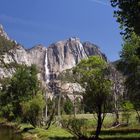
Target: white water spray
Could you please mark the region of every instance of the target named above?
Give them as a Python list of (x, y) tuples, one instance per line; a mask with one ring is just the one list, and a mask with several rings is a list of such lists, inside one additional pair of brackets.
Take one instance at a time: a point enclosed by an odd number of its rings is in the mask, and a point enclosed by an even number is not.
[(48, 66), (48, 61), (47, 48), (46, 50), (45, 63), (45, 75), (46, 83), (49, 83), (50, 79), (50, 74)]

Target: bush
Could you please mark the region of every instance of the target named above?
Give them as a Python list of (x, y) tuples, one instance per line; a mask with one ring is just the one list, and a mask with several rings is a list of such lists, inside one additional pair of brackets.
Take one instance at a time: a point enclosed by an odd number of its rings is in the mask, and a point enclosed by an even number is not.
[(87, 130), (87, 125), (88, 127), (87, 123), (87, 119), (80, 119), (73, 118), (66, 120), (62, 120), (61, 124), (62, 122), (62, 127), (72, 134), (73, 135), (79, 139), (82, 138), (87, 138), (88, 137)]
[(67, 98), (64, 104), (64, 112), (67, 114), (72, 114), (73, 112), (73, 107), (74, 109), (73, 104), (71, 100)]
[(23, 120), (24, 122), (28, 122), (30, 123), (35, 127), (36, 125), (40, 125), (42, 118), (42, 113), (43, 109), (45, 106), (45, 102), (42, 95), (41, 94), (37, 94), (34, 98), (27, 102), (23, 102), (21, 103), (23, 116)]
[(14, 108), (13, 108), (12, 104), (8, 104), (6, 105), (1, 107), (1, 111), (0, 115), (4, 117), (5, 118), (6, 118), (10, 121), (14, 119), (15, 117), (13, 112)]
[(15, 44), (15, 42), (8, 40), (4, 37), (2, 36), (0, 36), (0, 55), (2, 55), (2, 54), (7, 52), (11, 49), (14, 48)]
[(124, 101), (122, 105), (123, 112), (122, 115), (122, 120), (127, 122), (126, 123), (128, 126), (129, 122), (131, 116), (131, 112), (133, 109), (133, 104), (129, 101)]

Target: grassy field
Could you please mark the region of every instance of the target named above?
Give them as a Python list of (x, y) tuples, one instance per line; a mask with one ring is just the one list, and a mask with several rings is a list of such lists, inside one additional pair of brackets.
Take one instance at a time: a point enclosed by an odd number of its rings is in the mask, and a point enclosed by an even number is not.
[[(136, 118), (136, 113), (132, 111), (129, 119), (129, 124), (128, 126), (112, 127), (113, 121), (114, 123), (114, 114), (107, 114), (106, 118), (105, 118), (101, 133), (100, 138), (102, 138), (104, 140), (140, 140), (140, 126)], [(32, 128), (33, 127), (31, 125), (21, 124), (20, 126), (19, 124), (20, 130), (21, 132), (26, 128), (30, 128), (29, 131), (25, 132), (22, 133), (23, 134), (25, 139), (34, 140), (72, 140), (76, 139), (74, 136), (67, 131), (56, 124), (52, 125), (48, 130), (46, 130), (43, 128)], [(88, 129), (84, 130), (89, 132), (86, 132), (93, 135), (95, 131), (96, 125), (96, 117), (92, 114), (80, 114), (76, 116), (79, 119), (83, 118), (87, 119), (87, 128)], [(120, 123), (124, 123), (126, 122), (125, 117), (124, 119), (121, 112), (120, 122)], [(68, 119), (74, 117), (72, 116), (68, 116), (66, 115), (61, 117), (64, 119)]]
[(65, 130), (60, 127), (54, 126), (55, 125), (52, 126), (47, 130), (41, 128), (37, 128), (29, 131), (29, 133), (33, 134), (37, 134), (37, 135), (40, 139), (41, 140), (55, 139), (59, 138), (60, 139), (69, 139), (73, 138), (73, 136)]
[[(112, 125), (114, 121), (114, 114), (107, 114), (106, 118), (105, 118), (100, 137), (101, 138), (104, 140), (140, 140), (140, 126), (136, 118), (136, 113), (132, 111), (129, 119), (129, 124), (128, 126), (124, 126), (118, 127), (116, 128), (112, 127)], [(53, 125), (47, 130), (41, 128), (37, 128), (29, 131), (30, 134), (36, 134), (39, 138), (41, 140), (70, 140), (75, 139), (72, 134), (71, 134), (67, 131), (60, 127), (56, 125)], [(92, 114), (80, 114), (76, 116), (79, 119), (83, 118), (87, 119), (88, 123), (89, 130), (88, 128), (87, 131), (90, 131), (90, 134), (94, 134), (96, 126), (96, 117)], [(120, 115), (120, 123), (125, 123), (126, 120)], [(63, 116), (64, 119), (68, 119), (74, 117), (72, 116), (68, 116), (67, 115)], [(123, 113), (119, 113), (121, 114)]]

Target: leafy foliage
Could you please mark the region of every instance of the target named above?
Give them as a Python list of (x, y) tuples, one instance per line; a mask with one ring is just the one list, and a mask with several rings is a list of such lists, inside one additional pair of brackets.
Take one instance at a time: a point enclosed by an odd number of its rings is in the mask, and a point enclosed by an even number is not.
[(8, 40), (4, 37), (2, 36), (0, 36), (0, 66), (4, 66), (3, 65), (6, 67), (11, 65), (8, 64), (7, 66), (3, 61), (3, 56), (4, 54), (9, 52), (9, 50), (13, 49), (15, 46), (16, 45), (14, 41)]
[(0, 55), (1, 55), (6, 52), (7, 52), (15, 46), (15, 43), (11, 41), (6, 39), (5, 37), (1, 36), (0, 37)]
[(41, 117), (40, 115), (40, 111), (43, 109), (44, 105), (44, 100), (42, 94), (42, 92), (39, 92), (40, 90), (39, 82), (37, 78), (37, 70), (35, 66), (35, 65), (28, 67), (24, 65), (21, 65), (16, 71), (14, 75), (13, 75), (11, 79), (5, 79), (2, 84), (2, 88), (0, 92), (0, 101), (1, 115), (8, 119), (9, 120), (14, 120), (18, 118), (25, 122), (29, 121), (35, 126), (38, 122), (37, 123), (37, 118)]
[(122, 118), (124, 120), (126, 120), (126, 123), (128, 126), (130, 118), (131, 114), (131, 111), (133, 111), (133, 104), (129, 101), (124, 101), (122, 104), (122, 111), (123, 109)]
[(66, 98), (66, 100), (64, 102), (64, 112), (67, 114), (72, 114), (73, 112), (73, 105), (72, 101), (68, 98)]
[(107, 63), (98, 56), (93, 56), (86, 60), (86, 59), (81, 61), (76, 67), (74, 70), (74, 73), (80, 78), (76, 80), (81, 84), (81, 85), (84, 89), (85, 87), (85, 93), (83, 99), (84, 99), (84, 103), (90, 110), (90, 112), (94, 112), (92, 111), (98, 112), (98, 105), (100, 105), (105, 108), (104, 109), (102, 108), (104, 111), (109, 107), (108, 102), (109, 102), (108, 97), (110, 97), (111, 87), (111, 82), (108, 77), (109, 72), (107, 69)]
[(134, 108), (137, 112), (139, 117), (138, 109), (139, 111), (140, 107), (140, 75), (140, 58), (137, 50), (139, 50), (140, 48), (140, 37), (135, 34), (132, 34), (131, 38), (124, 43), (123, 48), (121, 54), (121, 59), (118, 65), (119, 67), (123, 72), (126, 77), (125, 85), (127, 92), (127, 97), (131, 102), (134, 106)]
[(32, 124), (33, 126), (40, 125), (40, 123), (42, 120), (41, 121), (42, 116), (42, 112), (45, 105), (45, 102), (41, 93), (38, 93), (38, 94), (31, 99), (31, 100), (24, 102), (21, 103), (22, 110), (23, 114), (23, 116), (22, 116), (24, 120), (24, 122), (28, 122)]
[(138, 35), (140, 35), (140, 1), (138, 0), (111, 0), (111, 5), (114, 7), (116, 7), (116, 10), (114, 11), (114, 15), (117, 19), (117, 22), (119, 22), (121, 26), (120, 27), (125, 31), (120, 33), (126, 36), (126, 37), (130, 37), (130, 36), (133, 31)]
[(83, 101), (86, 106), (88, 106), (92, 113), (94, 110), (97, 115), (98, 120), (96, 132), (95, 139), (98, 139), (104, 118), (105, 118), (105, 113), (106, 113), (108, 108), (110, 107), (112, 102), (111, 87), (111, 82), (108, 77), (109, 72), (107, 63), (101, 58), (98, 56), (92, 56), (87, 59), (83, 60), (75, 67), (73, 71), (77, 78), (77, 82), (85, 89), (85, 93), (83, 97)]
[(71, 118), (67, 120), (62, 120), (62, 124), (63, 128), (64, 128), (73, 135), (77, 138), (82, 139), (86, 139), (88, 137), (87, 134), (87, 130), (86, 132), (87, 126), (86, 128), (87, 124), (87, 120), (85, 119), (81, 119)]

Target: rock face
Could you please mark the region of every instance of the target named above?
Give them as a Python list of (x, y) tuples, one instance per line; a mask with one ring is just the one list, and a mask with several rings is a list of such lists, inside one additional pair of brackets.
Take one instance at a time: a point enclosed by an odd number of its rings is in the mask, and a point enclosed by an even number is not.
[[(5, 53), (2, 58), (3, 58), (3, 63), (7, 64), (16, 63), (21, 64), (25, 64), (29, 66), (32, 64), (36, 65), (39, 71), (39, 79), (45, 83), (47, 85), (49, 85), (50, 81), (57, 78), (57, 75), (64, 70), (69, 69), (73, 67), (83, 59), (93, 55), (98, 55), (100, 56), (107, 61), (107, 60), (106, 56), (102, 53), (101, 52), (97, 46), (89, 42), (85, 42), (83, 43), (79, 41), (81, 40), (75, 37), (74, 37), (72, 38), (67, 39), (69, 40), (60, 41), (56, 43), (52, 44), (48, 47), (46, 47), (42, 45), (38, 45), (32, 48), (27, 50), (22, 46), (18, 44), (15, 44), (14, 48)], [(6, 68), (2, 67), (2, 62), (0, 62), (0, 78), (10, 76), (14, 73), (15, 69), (11, 68), (7, 70)], [(6, 38), (7, 40), (11, 40), (3, 30), (2, 26), (0, 26), (0, 37), (2, 36)]]
[(10, 40), (9, 36), (7, 34), (3, 29), (3, 27), (0, 23), (0, 36), (2, 36), (6, 38), (8, 40)]
[[(100, 52), (99, 48), (92, 44), (88, 42), (82, 43), (81, 44), (80, 39), (76, 38), (71, 38), (69, 39), (64, 41), (60, 41), (54, 44), (50, 45), (47, 49), (47, 55), (46, 53), (47, 59), (47, 63), (45, 68), (46, 70), (46, 76), (48, 81), (50, 80), (58, 74), (56, 73), (62, 72), (64, 70), (69, 69), (73, 67), (83, 59), (88, 57), (92, 55), (99, 55), (105, 59), (106, 59), (105, 55), (104, 54)], [(56, 75), (51, 75), (54, 73)]]

